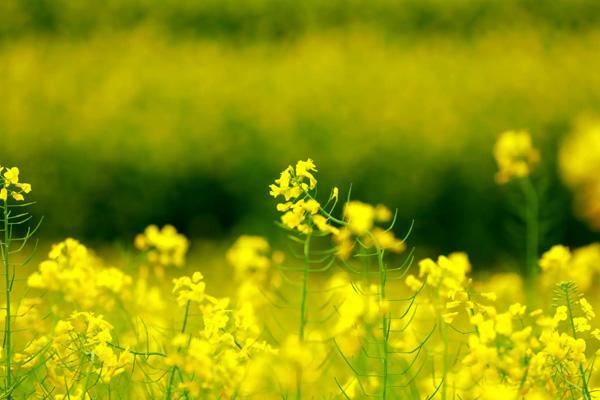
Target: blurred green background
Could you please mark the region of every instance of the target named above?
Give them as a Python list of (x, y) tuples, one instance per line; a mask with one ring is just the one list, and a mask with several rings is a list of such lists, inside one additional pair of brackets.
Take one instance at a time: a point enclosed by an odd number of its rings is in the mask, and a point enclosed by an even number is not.
[(276, 235), (274, 202), (266, 187), (286, 165), (311, 156), (318, 164), (322, 188), (337, 184), (344, 192), (352, 182), (355, 198), (399, 208), (400, 231), (416, 220), (411, 243), (433, 253), (466, 250), (477, 264), (494, 264), (510, 253), (519, 222), (512, 215), (510, 189), (495, 186), (491, 149), (497, 135), (505, 129), (530, 129), (544, 159), (539, 184), (543, 193), (544, 245), (560, 241), (573, 245), (586, 243), (597, 237), (571, 215), (571, 194), (560, 184), (555, 163), (558, 145), (579, 114), (600, 114), (600, 3), (596, 0), (475, 1), (459, 0), (302, 0), (193, 1), (189, 0), (4, 0), (0, 2), (0, 150), (2, 164), (21, 166), (23, 178), (33, 184), (38, 213), (47, 216), (41, 235), (49, 241), (71, 235), (88, 241), (128, 241), (149, 223), (172, 223), (191, 237), (229, 240), (238, 233)]

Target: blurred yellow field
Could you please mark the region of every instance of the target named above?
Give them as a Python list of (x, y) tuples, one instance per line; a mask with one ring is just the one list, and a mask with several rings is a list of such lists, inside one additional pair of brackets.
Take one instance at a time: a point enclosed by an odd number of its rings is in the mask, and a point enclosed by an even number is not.
[[(269, 195), (279, 199), (280, 224), (292, 242), (287, 253), (273, 249), (266, 238), (242, 235), (225, 254), (231, 271), (210, 271), (232, 277), (232, 297), (213, 297), (200, 270), (172, 279), (168, 278), (196, 266), (186, 264), (189, 241), (172, 226), (150, 226), (133, 240), (136, 251), (117, 267), (109, 266), (78, 241), (70, 238), (53, 246), (46, 260), (26, 278), (26, 289), (15, 298), (16, 265), (11, 256), (22, 251), (39, 227), (26, 211), (32, 186), (24, 182), (17, 167), (1, 167), (3, 226), (2, 251), (6, 291), (4, 363), (6, 397), (102, 398), (116, 395), (137, 398), (436, 398), (592, 398), (598, 377), (593, 366), (600, 330), (596, 328), (594, 306), (599, 301), (594, 289), (600, 266), (600, 242), (573, 250), (557, 244), (538, 258), (539, 202), (531, 176), (541, 158), (527, 131), (507, 131), (500, 136), (492, 151), (498, 165), (497, 183), (523, 192), (526, 256), (522, 274), (496, 274), (483, 280), (471, 277), (471, 265), (466, 252), (422, 259), (413, 273), (414, 251), (406, 248), (411, 226), (402, 238), (395, 233), (397, 215), (381, 203), (375, 206), (355, 200), (335, 186), (317, 198), (317, 166), (311, 158), (286, 168), (269, 188)], [(563, 167), (573, 182), (597, 185), (599, 176), (578, 168), (577, 141), (593, 139), (585, 154), (589, 163), (600, 163), (597, 125), (584, 125), (563, 154)], [(403, 254), (400, 260), (386, 255)]]
[[(157, 219), (182, 225), (188, 231), (206, 233), (201, 221), (212, 221), (223, 230), (230, 229), (231, 221), (210, 199), (200, 199), (203, 212), (198, 223), (186, 217), (183, 187), (199, 199), (203, 190), (216, 190), (228, 204), (246, 202), (235, 217), (246, 225), (241, 229), (256, 229), (269, 215), (268, 208), (256, 198), (255, 186), (265, 184), (271, 171), (289, 160), (310, 155), (322, 161), (326, 181), (353, 182), (361, 195), (396, 204), (404, 223), (420, 216), (429, 220), (440, 196), (452, 196), (446, 175), (451, 174), (475, 194), (493, 189), (493, 165), (486, 156), (498, 132), (514, 127), (529, 127), (541, 146), (551, 150), (579, 116), (597, 109), (600, 83), (593, 67), (599, 63), (598, 34), (566, 35), (557, 41), (534, 31), (485, 34), (466, 43), (443, 38), (417, 40), (385, 39), (376, 33), (322, 34), (285, 45), (260, 43), (240, 47), (208, 41), (179, 41), (174, 44), (147, 29), (129, 34), (102, 35), (85, 41), (22, 39), (3, 46), (0, 52), (0, 85), (4, 92), (0, 123), (8, 160), (32, 171), (32, 178), (49, 184), (39, 189), (40, 213), (54, 215), (47, 231), (56, 238), (74, 233), (108, 241), (116, 230), (123, 239)], [(452, 234), (474, 243), (483, 239), (478, 225), (451, 224)], [(177, 201), (177, 206), (153, 218), (151, 203)], [(58, 199), (54, 194), (57, 185), (76, 195)], [(113, 201), (98, 205), (94, 199), (108, 190)], [(498, 216), (477, 215), (474, 219), (496, 224)], [(138, 194), (112, 189), (113, 181), (124, 187), (133, 187)], [(459, 213), (474, 212), (456, 198)], [(81, 211), (75, 215), (61, 215), (73, 207)], [(47, 160), (45, 169), (36, 168), (39, 159)], [(105, 178), (91, 179), (101, 169)], [(101, 216), (105, 212), (115, 216), (109, 220)], [(554, 156), (544, 160), (552, 167)], [(444, 248), (441, 238), (435, 247)], [(377, 173), (377, 183), (369, 177)], [(422, 236), (418, 225), (417, 240)]]

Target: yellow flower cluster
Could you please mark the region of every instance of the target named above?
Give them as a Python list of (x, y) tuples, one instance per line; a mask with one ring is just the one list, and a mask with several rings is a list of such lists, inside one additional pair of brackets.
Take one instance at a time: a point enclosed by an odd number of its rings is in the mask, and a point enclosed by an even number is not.
[[(135, 240), (142, 253), (132, 275), (107, 265), (78, 241), (70, 238), (53, 246), (46, 259), (27, 279), (28, 289), (36, 289), (34, 295), (1, 307), (0, 319), (5, 319), (7, 336), (2, 371), (13, 380), (12, 398), (107, 398), (118, 395), (129, 398), (200, 399), (227, 398), (269, 399), (282, 398), (438, 398), (474, 400), (526, 399), (592, 399), (600, 380), (593, 358), (600, 345), (600, 332), (595, 321), (598, 298), (594, 290), (600, 266), (600, 244), (594, 244), (570, 251), (566, 246), (555, 245), (539, 259), (540, 272), (530, 289), (541, 298), (521, 304), (523, 280), (516, 274), (504, 273), (474, 283), (470, 277), (471, 263), (464, 252), (420, 260), (417, 273), (408, 274), (412, 252), (400, 267), (390, 267), (384, 254), (403, 251), (406, 245), (382, 224), (393, 224), (393, 214), (387, 207), (347, 200), (338, 218), (333, 213), (340, 193), (334, 189), (322, 207), (309, 192), (316, 188), (315, 165), (310, 159), (287, 169), (271, 190), (288, 201), (279, 206), (289, 229), (311, 234), (291, 239), (303, 245), (300, 261), (283, 264), (284, 257), (261, 236), (241, 236), (225, 254), (236, 290), (231, 298), (209, 294), (203, 273), (198, 271), (168, 281), (162, 275), (150, 275), (148, 266), (184, 265), (188, 241), (173, 228), (151, 226)], [(552, 307), (530, 310), (548, 298), (548, 290), (553, 288)], [(289, 226), (288, 213), (299, 217), (298, 224)], [(162, 296), (171, 288), (172, 296)]]
[(433, 306), (440, 311), (443, 321), (450, 324), (459, 313), (458, 310), (460, 306), (472, 306), (466, 288), (469, 284), (470, 280), (467, 276), (471, 269), (470, 261), (465, 253), (451, 253), (449, 256), (439, 256), (436, 262), (428, 258), (419, 262), (419, 279), (411, 274), (405, 280), (406, 285), (414, 292), (418, 292), (426, 287), (433, 293)]
[(556, 245), (544, 253), (539, 261), (539, 265), (542, 271), (541, 277), (541, 283), (544, 287), (549, 288), (563, 281), (574, 281), (581, 291), (586, 292), (591, 289), (594, 282), (600, 271), (600, 243), (594, 243), (592, 244), (578, 248), (571, 252), (567, 247), (560, 245)]
[(160, 268), (174, 266), (181, 268), (185, 265), (185, 260), (189, 245), (188, 239), (184, 236), (178, 233), (176, 229), (171, 225), (165, 225), (161, 230), (155, 225), (150, 225), (145, 230), (143, 234), (139, 234), (135, 237), (134, 244), (137, 249), (146, 252), (148, 262), (153, 266)]
[(381, 204), (374, 206), (358, 201), (350, 201), (344, 204), (343, 212), (344, 220), (346, 224), (333, 236), (338, 245), (338, 256), (343, 259), (347, 259), (351, 255), (355, 242), (354, 237), (358, 238), (365, 247), (369, 248), (374, 247), (381, 250), (387, 250), (398, 253), (403, 252), (406, 247), (404, 242), (396, 238), (390, 229), (386, 229), (376, 226), (376, 223), (381, 223), (390, 222), (392, 218), (392, 213), (388, 208)]
[[(429, 293), (431, 308), (431, 317), (452, 325), (466, 323), (466, 327), (453, 329), (467, 335), (468, 350), (452, 368), (448, 368), (446, 352), (444, 360), (436, 365), (445, 372), (439, 388), (423, 382), (423, 387), (429, 391), (440, 390), (457, 398), (470, 399), (499, 399), (503, 396), (513, 399), (527, 398), (546, 399), (564, 398), (575, 393), (578, 398), (592, 398), (581, 395), (589, 392), (588, 374), (583, 372), (588, 368), (587, 343), (581, 335), (589, 335), (600, 339), (600, 330), (593, 328), (595, 315), (592, 305), (584, 298), (578, 295), (576, 284), (569, 282), (551, 282), (555, 290), (555, 302), (559, 304), (549, 316), (540, 309), (527, 313), (527, 306), (515, 302), (501, 312), (496, 308), (497, 297), (494, 292), (481, 292), (474, 290), (470, 280), (466, 275), (471, 269), (466, 254), (454, 253), (447, 257), (441, 256), (436, 263), (428, 258), (419, 263), (419, 276), (408, 275), (404, 283), (419, 296), (421, 308), (420, 316), (428, 315), (423, 306), (429, 304), (421, 299), (423, 293)], [(587, 276), (582, 280), (589, 285), (590, 273), (583, 271), (583, 264), (590, 259), (590, 245), (577, 257), (582, 259), (574, 263), (571, 252), (565, 246), (555, 246), (540, 259), (540, 265), (545, 274), (555, 273), (554, 279), (583, 273)], [(451, 341), (447, 332), (440, 335), (445, 350)], [(577, 270), (573, 272), (567, 270), (572, 263)], [(497, 390), (495, 394), (486, 393), (490, 388)], [(463, 318), (458, 318), (460, 309), (464, 311)]]
[(530, 344), (532, 330), (531, 326), (523, 327), (518, 327), (517, 320), (521, 319), (526, 310), (525, 306), (515, 302), (506, 312), (498, 313), (495, 307), (476, 304), (469, 322), (476, 328), (476, 333), (468, 336), (469, 353), (462, 359), (462, 364), (465, 368), (461, 369), (459, 383), (460, 387), (468, 388), (471, 382), (482, 382), (481, 391), (488, 385), (497, 385), (502, 383), (506, 385), (516, 387), (522, 380), (527, 370), (523, 362), (531, 355)]
[(176, 368), (182, 375), (176, 391), (182, 395), (197, 398), (203, 393), (214, 393), (217, 397), (229, 398), (234, 395), (247, 374), (248, 363), (252, 357), (272, 353), (272, 349), (267, 343), (259, 339), (260, 330), (256, 323), (256, 318), (252, 307), (242, 307), (237, 310), (229, 309), (229, 298), (218, 299), (205, 293), (205, 285), (199, 272), (195, 272), (191, 277), (182, 277), (174, 280), (173, 292), (177, 295), (178, 305), (190, 304), (199, 309), (202, 320), (202, 328), (193, 334), (182, 333), (173, 337), (171, 344), (176, 351), (171, 351), (165, 363), (172, 368)]
[(268, 241), (264, 237), (243, 235), (239, 237), (227, 252), (226, 257), (229, 263), (234, 267), (236, 276), (241, 277), (245, 277), (250, 276), (262, 281), (271, 266), (272, 260), (268, 255), (270, 251), (270, 246)]
[[(315, 227), (323, 234), (327, 235), (331, 234), (337, 246), (337, 256), (344, 260), (350, 257), (358, 240), (363, 248), (374, 248), (382, 251), (387, 250), (398, 253), (403, 252), (406, 247), (404, 242), (396, 238), (390, 228), (385, 229), (375, 225), (379, 223), (391, 222), (393, 216), (391, 211), (382, 204), (375, 206), (358, 201), (348, 201), (343, 205), (343, 221), (332, 216), (333, 207), (329, 212), (324, 209), (318, 201), (313, 198), (309, 191), (316, 188), (317, 181), (312, 172), (316, 172), (316, 166), (312, 159), (305, 161), (298, 161), (295, 168), (288, 166), (270, 188), (270, 194), (274, 197), (283, 196), (287, 202), (277, 204), (277, 210), (284, 213), (281, 217), (282, 224), (289, 229), (295, 229), (305, 234), (311, 233)], [(326, 206), (333, 201), (335, 206), (339, 198), (339, 189), (335, 186), (330, 195)]]
[(328, 354), (324, 339), (320, 331), (311, 331), (305, 341), (295, 334), (289, 334), (282, 339), (280, 346), (276, 349), (269, 349), (258, 354), (255, 353), (247, 369), (247, 374), (242, 385), (242, 393), (249, 395), (254, 398), (263, 398), (274, 399), (279, 397), (266, 394), (259, 395), (255, 393), (265, 393), (265, 388), (277, 386), (280, 393), (289, 394), (295, 391), (299, 374), (300, 374), (307, 387), (313, 386), (311, 393), (315, 393), (315, 396), (301, 395), (300, 398), (316, 398), (328, 388), (314, 387), (322, 378), (322, 367), (327, 361)]
[(199, 272), (194, 272), (193, 277), (184, 276), (173, 280), (173, 292), (176, 296), (177, 302), (179, 306), (184, 306), (189, 302), (194, 302), (199, 304), (207, 300), (215, 303), (217, 302), (216, 298), (209, 296), (205, 293), (206, 284), (205, 284), (203, 275)]
[(353, 283), (347, 273), (338, 273), (331, 278), (327, 284), (327, 289), (332, 292), (330, 301), (340, 305), (335, 307), (337, 317), (333, 322), (331, 327), (324, 331), (334, 337), (338, 345), (346, 356), (354, 356), (360, 351), (362, 343), (367, 336), (381, 337), (380, 324), (380, 317), (390, 310), (389, 302), (379, 300), (380, 287), (376, 284), (366, 285), (362, 283)]
[(268, 241), (264, 237), (257, 236), (241, 235), (226, 253), (226, 258), (230, 265), (234, 268), (236, 281), (238, 283), (237, 294), (237, 298), (240, 303), (244, 303), (249, 302), (256, 306), (264, 304), (266, 300), (265, 293), (278, 288), (281, 283), (281, 276), (272, 269), (272, 266), (282, 263), (284, 258), (283, 253), (276, 251), (272, 252)]
[(501, 184), (520, 177), (528, 176), (540, 159), (539, 151), (533, 147), (530, 135), (527, 131), (508, 131), (501, 134), (494, 146), (493, 151), (499, 170), (496, 175), (496, 181)]
[[(455, 397), (466, 399), (499, 399), (503, 396), (513, 399), (527, 398), (548, 399), (562, 398), (575, 392), (580, 396), (587, 384), (587, 378), (582, 376), (582, 369), (586, 364), (586, 341), (576, 335), (590, 331), (592, 319), (596, 316), (588, 301), (582, 298), (569, 306), (561, 305), (556, 308), (553, 315), (545, 315), (540, 309), (526, 314), (527, 307), (518, 303), (511, 304), (504, 312), (498, 312), (495, 306), (476, 301), (467, 301), (469, 334), (467, 339), (468, 351), (446, 376), (445, 381)], [(491, 293), (479, 293), (482, 299), (494, 302), (495, 296)], [(498, 391), (494, 394), (486, 393), (491, 387)], [(595, 330), (591, 336), (600, 336), (600, 331)], [(422, 386), (434, 390), (429, 385)]]
[(280, 174), (280, 178), (276, 179), (274, 184), (270, 185), (270, 195), (276, 198), (280, 196), (284, 197), (285, 202), (277, 204), (277, 210), (283, 213), (281, 220), (283, 225), (291, 229), (296, 229), (301, 232), (307, 234), (312, 231), (311, 222), (311, 218), (317, 215), (320, 210), (320, 203), (308, 196), (308, 191), (316, 188), (317, 181), (312, 172), (317, 172), (315, 163), (310, 158), (305, 161), (297, 161), (295, 168), (289, 166)]
[(105, 267), (100, 260), (83, 245), (76, 240), (69, 238), (64, 241), (54, 245), (48, 255), (48, 259), (40, 263), (38, 270), (30, 275), (27, 280), (28, 287), (39, 289), (44, 289), (52, 293), (58, 294), (66, 300), (85, 310), (93, 308), (99, 304), (106, 309), (110, 309), (115, 305), (114, 295), (122, 292), (132, 284), (132, 278), (115, 267)]
[(305, 161), (298, 161), (296, 164), (295, 169), (290, 165), (283, 171), (281, 173), (279, 178), (275, 180), (275, 184), (270, 185), (270, 195), (276, 198), (280, 196), (284, 197), (286, 201), (296, 199), (309, 190), (315, 189), (317, 181), (312, 172), (316, 172), (316, 166), (313, 160), (309, 158)]
[(0, 190), (0, 200), (6, 202), (9, 195), (16, 201), (24, 201), (24, 194), (27, 194), (31, 192), (31, 185), (28, 183), (20, 182), (19, 177), (20, 170), (17, 167), (7, 168), (0, 166), (0, 178), (2, 182)]
[(594, 119), (581, 119), (577, 124), (574, 131), (570, 134), (561, 146), (559, 157), (561, 173), (564, 181), (575, 193), (576, 212), (583, 218), (596, 230), (600, 230), (600, 177), (598, 173), (600, 169), (600, 120)]
[(38, 394), (43, 397), (51, 394), (55, 398), (68, 398), (77, 395), (82, 396), (86, 380), (100, 379), (104, 383), (109, 383), (113, 378), (122, 373), (132, 366), (133, 360), (132, 354), (126, 350), (117, 353), (109, 344), (112, 340), (112, 325), (101, 316), (86, 312), (74, 312), (68, 319), (59, 320), (56, 324), (45, 364), (48, 372), (47, 379), (38, 385)]

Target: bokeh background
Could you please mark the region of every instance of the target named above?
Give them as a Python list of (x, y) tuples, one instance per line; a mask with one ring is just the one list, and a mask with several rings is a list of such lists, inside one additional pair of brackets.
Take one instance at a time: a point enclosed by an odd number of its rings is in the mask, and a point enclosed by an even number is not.
[(0, 4), (0, 158), (4, 164), (20, 166), (25, 180), (33, 183), (37, 214), (47, 217), (40, 234), (47, 241), (73, 236), (88, 242), (128, 242), (149, 223), (171, 223), (198, 243), (207, 240), (226, 243), (241, 233), (275, 236), (277, 214), (266, 187), (286, 165), (310, 156), (319, 164), (321, 186), (339, 185), (344, 193), (353, 184), (353, 197), (398, 208), (400, 232), (415, 220), (411, 243), (426, 253), (468, 252), (477, 267), (493, 266), (512, 253), (519, 218), (511, 219), (514, 196), (494, 183), (495, 165), (490, 151), (498, 134), (507, 129), (530, 129), (544, 161), (539, 170), (545, 233), (542, 246), (561, 242), (568, 245), (586, 244), (598, 237), (572, 214), (572, 194), (562, 185), (556, 166), (558, 147), (581, 115), (600, 115), (600, 2), (593, 0), (452, 0), (242, 0), (88, 0), (2, 0)]

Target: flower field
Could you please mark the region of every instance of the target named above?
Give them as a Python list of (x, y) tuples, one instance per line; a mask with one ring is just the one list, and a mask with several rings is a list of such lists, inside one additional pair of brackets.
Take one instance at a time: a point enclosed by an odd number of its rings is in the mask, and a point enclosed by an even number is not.
[[(196, 399), (234, 398), (425, 399), (595, 399), (600, 374), (595, 364), (600, 332), (594, 309), (600, 305), (596, 287), (600, 269), (600, 242), (573, 249), (557, 244), (538, 255), (539, 209), (536, 169), (542, 157), (527, 131), (507, 131), (500, 135), (492, 152), (497, 164), (496, 182), (519, 195), (523, 221), (525, 249), (521, 273), (493, 273), (482, 277), (473, 274), (469, 256), (461, 251), (418, 260), (410, 243), (411, 226), (397, 226), (397, 213), (382, 204), (372, 205), (354, 198), (350, 189), (320, 186), (316, 162), (309, 158), (286, 167), (268, 188), (279, 217), (280, 232), (290, 243), (284, 250), (274, 248), (264, 236), (241, 235), (224, 254), (235, 291), (228, 297), (215, 296), (205, 281), (202, 269), (187, 263), (189, 240), (170, 225), (160, 228), (153, 224), (136, 236), (128, 256), (109, 264), (76, 239), (69, 238), (53, 245), (46, 258), (27, 276), (21, 275), (30, 258), (22, 257), (40, 225), (29, 212), (34, 188), (24, 181), (19, 167), (1, 167), (2, 252), (4, 279), (3, 397), (8, 398), (133, 398)], [(561, 153), (561, 167), (568, 182), (579, 192), (582, 213), (595, 226), (598, 222), (598, 175), (585, 172), (600, 167), (599, 125), (590, 120), (571, 135)]]
[(596, 0), (200, 0), (1, 0), (0, 5), (0, 334), (0, 399), (320, 400), (369, 399), (394, 400), (600, 400), (600, 89), (600, 3)]

